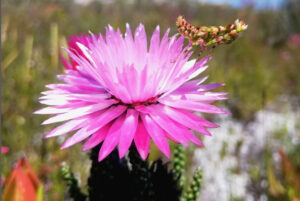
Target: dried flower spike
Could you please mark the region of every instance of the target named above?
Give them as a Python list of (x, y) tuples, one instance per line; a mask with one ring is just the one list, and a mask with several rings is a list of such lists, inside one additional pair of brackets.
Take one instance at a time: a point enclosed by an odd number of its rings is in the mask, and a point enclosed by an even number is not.
[(221, 26), (199, 26), (199, 27), (192, 25), (186, 21), (186, 20), (183, 16), (179, 16), (177, 19), (176, 25), (179, 33), (186, 38), (195, 46), (200, 46), (202, 51), (205, 51), (209, 45), (210, 46), (215, 47), (221, 44), (228, 44), (235, 40), (239, 35), (239, 33), (247, 29), (248, 25), (246, 25), (244, 21), (241, 21), (237, 19), (233, 24), (230, 24), (225, 27)]

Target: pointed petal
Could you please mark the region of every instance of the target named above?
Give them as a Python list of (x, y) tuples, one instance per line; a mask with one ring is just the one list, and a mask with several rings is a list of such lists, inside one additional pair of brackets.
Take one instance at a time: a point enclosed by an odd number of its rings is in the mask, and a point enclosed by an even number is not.
[[(139, 51), (139, 53), (146, 53), (147, 51), (147, 38), (145, 30), (144, 25), (140, 24), (136, 30), (135, 33), (135, 43), (136, 47)], [(145, 54), (144, 55), (145, 57)]]
[(69, 148), (70, 147), (82, 141), (87, 138), (94, 133), (92, 132), (87, 132), (87, 127), (85, 127), (83, 128), (78, 131), (73, 135), (67, 139), (61, 147), (61, 149)]
[(115, 103), (116, 103), (116, 101), (112, 99), (110, 100), (104, 101), (97, 104), (91, 105), (84, 107), (72, 110), (66, 113), (57, 115), (55, 116), (50, 118), (42, 123), (42, 125), (55, 123), (72, 119), (88, 114), (98, 111), (99, 111), (108, 107)]
[(200, 85), (198, 91), (206, 91), (210, 90), (223, 86), (225, 86), (225, 83), (216, 83), (212, 84)]
[(55, 137), (58, 136), (63, 135), (69, 132), (79, 129), (83, 126), (83, 123), (88, 119), (75, 119), (77, 120), (73, 120), (69, 121), (62, 125), (57, 127), (45, 135), (45, 138)]
[(59, 54), (59, 56), (62, 62), (66, 69), (73, 69), (74, 67), (70, 64), (72, 63), (68, 62), (66, 58), (61, 55), (63, 54)]
[(160, 99), (159, 102), (172, 107), (183, 109), (200, 112), (207, 113), (226, 114), (228, 114), (228, 112), (220, 108), (213, 105), (203, 103), (199, 102), (195, 102), (187, 100), (179, 100), (173, 101), (164, 99)]
[(189, 112), (180, 110), (166, 106), (164, 107), (163, 108), (164, 112), (172, 119), (180, 124), (184, 125), (184, 126), (192, 129), (203, 134), (211, 136), (209, 135), (211, 135), (204, 127), (204, 126), (211, 127), (215, 125), (216, 124), (214, 124), (194, 115)]
[(160, 28), (161, 27), (157, 26), (154, 31), (151, 38), (150, 42), (149, 53), (150, 54), (152, 59), (158, 59), (156, 55), (158, 54), (160, 39)]
[(117, 105), (119, 106), (115, 106), (111, 107), (104, 112), (96, 118), (95, 119), (90, 125), (87, 130), (87, 131), (91, 131), (91, 130), (95, 132), (97, 130), (104, 126), (108, 123), (117, 118), (127, 109), (127, 107), (123, 105)]
[(50, 107), (47, 107), (43, 108), (34, 112), (34, 114), (55, 114), (64, 113), (70, 110), (69, 108), (60, 108)]
[(58, 96), (56, 99), (49, 99), (43, 100), (43, 99), (39, 101), (41, 104), (53, 106), (61, 106), (69, 104), (71, 104), (70, 101), (62, 97), (59, 98)]
[(201, 140), (198, 139), (191, 131), (187, 130), (184, 132), (183, 133), (188, 140), (195, 144), (199, 146), (204, 147), (204, 145), (201, 141)]
[(207, 66), (203, 66), (199, 68), (189, 75), (188, 80), (190, 80), (196, 77), (203, 72), (209, 67)]
[(129, 109), (128, 108), (126, 117), (121, 129), (120, 136), (120, 141), (118, 149), (119, 149), (119, 155), (121, 159), (124, 155), (125, 155), (131, 144), (135, 134), (138, 122), (138, 119), (139, 113), (133, 109)]
[(161, 107), (153, 106), (145, 106), (141, 105), (143, 106), (137, 106), (139, 112), (148, 113), (151, 117), (161, 128), (167, 132), (169, 138), (176, 142), (180, 143), (186, 146), (188, 145), (185, 138), (179, 130), (178, 132), (178, 127), (174, 124), (171, 121), (166, 114), (165, 114), (160, 111), (161, 109)]
[(134, 39), (134, 46), (135, 46), (134, 50), (135, 54), (134, 61), (135, 65), (134, 65), (137, 70), (140, 71), (144, 68), (146, 62), (147, 52), (147, 38), (144, 26), (141, 23), (136, 30), (135, 32)]
[(183, 65), (182, 69), (182, 73), (184, 73), (191, 69), (195, 64), (196, 63), (196, 59), (193, 59), (188, 61)]
[(184, 94), (193, 92), (197, 92), (197, 91), (199, 88), (199, 84), (203, 83), (206, 79), (207, 81), (208, 76), (206, 76), (202, 78), (196, 80), (188, 81), (187, 82), (183, 84), (171, 93), (172, 94)]
[(91, 52), (85, 45), (80, 43), (81, 42), (76, 42), (77, 45), (82, 52), (82, 53), (89, 61), (90, 62), (94, 63), (94, 61), (90, 54), (91, 54)]
[(142, 118), (144, 124), (147, 131), (159, 149), (169, 158), (170, 156), (170, 150), (168, 142), (165, 135), (163, 131), (153, 120), (149, 115), (145, 114), (141, 114), (141, 118)]
[(83, 151), (85, 151), (93, 148), (102, 142), (105, 138), (108, 132), (110, 127), (111, 127), (111, 125), (110, 123), (108, 124), (107, 125), (103, 127), (92, 135), (84, 144), (82, 150)]
[(150, 144), (150, 136), (144, 126), (143, 122), (140, 120), (139, 119), (138, 124), (134, 138), (134, 141), (137, 149), (139, 153), (143, 160), (145, 160), (147, 157), (149, 152)]
[(125, 115), (124, 114), (117, 119), (116, 119), (110, 128), (104, 141), (99, 152), (98, 161), (102, 161), (106, 156), (110, 154), (117, 145), (119, 141), (120, 137), (120, 131), (123, 123), (125, 119)]
[(179, 132), (181, 132), (185, 137), (187, 139), (193, 143), (197, 145), (202, 147), (204, 146), (202, 142), (189, 130), (184, 126), (172, 120), (169, 121), (173, 122), (177, 127)]

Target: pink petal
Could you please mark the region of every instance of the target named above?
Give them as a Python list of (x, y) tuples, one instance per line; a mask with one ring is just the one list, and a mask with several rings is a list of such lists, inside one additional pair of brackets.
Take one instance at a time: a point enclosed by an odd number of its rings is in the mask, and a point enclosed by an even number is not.
[(179, 100), (194, 102), (209, 103), (213, 102), (217, 100), (222, 100), (227, 99), (226, 97), (222, 96), (209, 96), (203, 95), (198, 92), (199, 93), (189, 93), (182, 95), (184, 94), (171, 94), (166, 97), (160, 98), (161, 103), (163, 100), (172, 102), (181, 101)]
[(74, 100), (77, 100), (89, 102), (96, 102), (94, 103), (100, 102), (111, 97), (111, 95), (107, 93), (103, 93), (99, 94), (70, 94), (65, 96), (68, 97)]
[(111, 127), (111, 125), (110, 123), (108, 124), (107, 125), (103, 127), (92, 135), (84, 144), (82, 150), (83, 151), (85, 151), (93, 148), (102, 142), (105, 138), (108, 132), (110, 127)]
[(78, 83), (77, 85), (65, 84), (49, 84), (45, 86), (50, 89), (55, 90), (63, 91), (76, 93), (77, 92), (84, 92), (82, 93), (91, 92), (103, 92), (103, 88), (99, 87), (93, 87), (92, 85), (88, 85), (83, 83)]
[(172, 120), (170, 121), (175, 124), (177, 127), (179, 132), (181, 132), (185, 137), (187, 139), (193, 143), (197, 145), (202, 147), (204, 146), (202, 142), (190, 131), (185, 127), (178, 123)]
[(226, 100), (227, 98), (228, 97), (220, 96), (207, 96), (197, 93), (193, 94), (187, 94), (183, 96), (186, 99), (192, 101), (199, 101), (207, 103), (212, 102), (218, 100)]
[(139, 119), (135, 135), (134, 136), (134, 141), (137, 149), (139, 153), (143, 160), (145, 160), (147, 157), (149, 152), (150, 144), (150, 137), (147, 131), (144, 126), (143, 122), (140, 120)]
[(205, 104), (206, 103), (195, 102), (186, 100), (182, 100), (170, 101), (172, 100), (160, 99), (159, 102), (172, 107), (183, 109), (195, 111), (206, 113), (226, 114), (228, 114), (228, 112), (224, 110), (213, 105)]
[(45, 107), (45, 108), (35, 111), (34, 114), (55, 114), (64, 113), (70, 110), (69, 108), (61, 108), (49, 107)]
[(197, 91), (206, 91), (210, 90), (223, 86), (225, 86), (225, 83), (214, 83), (216, 84), (211, 84), (201, 85), (199, 86), (199, 90)]
[(98, 161), (102, 161), (106, 156), (110, 154), (117, 145), (119, 141), (120, 137), (120, 133), (122, 126), (123, 123), (125, 119), (125, 115), (123, 114), (122, 116), (115, 120), (111, 127), (110, 128), (104, 141), (99, 152)]
[(68, 60), (60, 54), (59, 55), (59, 56), (63, 64), (66, 68), (67, 69), (73, 69), (73, 67), (70, 62), (66, 61)]
[(117, 102), (111, 98), (110, 100), (104, 101), (97, 104), (91, 105), (84, 107), (72, 110), (66, 113), (57, 115), (53, 117), (50, 118), (42, 123), (42, 125), (55, 123), (72, 119), (92, 113), (106, 108), (110, 106), (115, 103)]
[(83, 128), (78, 131), (73, 135), (67, 139), (61, 147), (61, 149), (69, 148), (70, 147), (82, 141), (87, 138), (94, 133), (92, 132), (87, 132), (87, 127), (85, 127)]
[(136, 54), (137, 52), (135, 64), (140, 68), (144, 66), (139, 66), (139, 64), (144, 63), (143, 59), (146, 57), (147, 53), (147, 38), (145, 30), (144, 25), (140, 24), (136, 30), (134, 36), (135, 48)]
[(179, 130), (178, 132), (178, 128), (176, 125), (172, 124), (171, 120), (165, 114), (161, 112), (161, 107), (156, 107), (152, 105), (153, 106), (138, 106), (136, 107), (138, 111), (145, 113), (148, 113), (151, 117), (157, 124), (158, 125), (167, 132), (168, 135), (173, 141), (178, 142), (186, 146), (188, 145), (185, 138)]
[(204, 147), (204, 145), (191, 131), (187, 130), (184, 132), (183, 133), (188, 140), (195, 144), (199, 146)]
[(75, 87), (81, 88), (84, 87), (89, 89), (93, 91), (102, 92), (106, 92), (106, 90), (95, 81), (94, 80), (94, 79), (90, 77), (86, 78), (81, 75), (74, 76), (70, 75), (57, 75), (58, 79), (59, 79), (64, 82), (68, 84), (72, 85)]
[(157, 26), (154, 31), (151, 38), (150, 42), (149, 53), (151, 55), (155, 58), (154, 55), (157, 54), (159, 48), (160, 36), (160, 28), (161, 27)]
[(191, 80), (193, 81), (189, 81), (183, 84), (178, 88), (171, 93), (172, 94), (183, 94), (181, 95), (188, 93), (195, 92), (197, 91), (199, 87), (198, 84), (199, 80)]
[(139, 113), (133, 109), (129, 109), (128, 108), (126, 117), (121, 129), (120, 134), (120, 141), (118, 149), (119, 149), (119, 155), (121, 159), (124, 155), (125, 155), (131, 144), (134, 137), (135, 132), (136, 132), (138, 121)]
[(163, 108), (165, 113), (172, 119), (180, 124), (184, 125), (184, 126), (192, 129), (203, 134), (208, 135), (210, 136), (211, 134), (202, 126), (206, 126), (208, 125), (212, 126), (215, 125), (199, 117), (198, 116), (197, 120), (192, 118), (192, 114), (186, 114), (190, 112), (184, 112), (181, 110), (179, 110), (169, 107), (166, 106)]
[(58, 95), (56, 98), (52, 99), (41, 100), (39, 101), (41, 104), (53, 106), (61, 106), (69, 104), (71, 104), (71, 101), (66, 99), (67, 98), (62, 97), (58, 97)]
[(145, 114), (141, 114), (141, 117), (145, 126), (146, 129), (156, 145), (169, 159), (170, 155), (170, 150), (168, 142), (165, 136), (164, 132), (152, 119), (149, 115)]
[(196, 70), (189, 75), (188, 80), (190, 80), (198, 76), (208, 68), (208, 66), (202, 66)]
[(119, 106), (115, 106), (111, 107), (104, 112), (96, 118), (95, 119), (93, 122), (91, 122), (90, 126), (89, 126), (87, 131), (96, 131), (110, 122), (121, 115), (127, 108), (126, 106), (122, 105), (117, 105)]
[(45, 135), (45, 138), (48, 138), (63, 135), (69, 132), (79, 129), (84, 126), (83, 123), (88, 119), (77, 119), (69, 121), (62, 125), (57, 127)]

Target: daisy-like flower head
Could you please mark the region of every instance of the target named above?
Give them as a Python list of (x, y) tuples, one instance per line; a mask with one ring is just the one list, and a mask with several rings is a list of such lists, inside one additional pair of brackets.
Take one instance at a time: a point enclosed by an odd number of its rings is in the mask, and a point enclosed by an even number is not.
[(193, 113), (193, 112), (222, 114), (227, 112), (211, 104), (213, 101), (225, 99), (226, 92), (207, 92), (224, 84), (201, 84), (208, 78), (193, 79), (207, 68), (206, 63), (210, 58), (206, 57), (198, 61), (188, 59), (192, 56), (192, 51), (187, 51), (190, 46), (183, 46), (184, 37), (175, 36), (169, 37), (169, 28), (160, 40), (160, 30), (158, 25), (152, 36), (148, 50), (146, 33), (143, 24), (138, 25), (133, 37), (130, 27), (127, 23), (125, 36), (122, 35), (119, 29), (115, 30), (109, 25), (106, 30), (106, 36), (92, 34), (88, 36), (74, 37), (69, 41), (69, 49), (66, 49), (70, 57), (70, 62), (63, 60), (66, 67), (65, 74), (57, 77), (64, 83), (46, 85), (50, 90), (43, 92), (40, 102), (49, 106), (35, 112), (39, 114), (56, 114), (42, 123), (49, 124), (61, 122), (66, 122), (46, 134), (46, 138), (63, 135), (75, 131), (73, 135), (68, 138), (62, 146), (62, 150), (84, 140), (83, 151), (88, 150), (103, 142), (99, 154), (99, 161), (103, 160), (118, 145), (119, 156), (123, 157), (133, 142), (143, 160), (147, 158), (151, 139), (166, 156), (170, 158), (170, 151), (168, 143), (168, 139), (187, 146), (189, 141), (199, 146), (203, 146), (202, 142), (190, 131), (193, 130), (205, 135), (211, 135), (206, 128), (213, 128), (218, 126)]

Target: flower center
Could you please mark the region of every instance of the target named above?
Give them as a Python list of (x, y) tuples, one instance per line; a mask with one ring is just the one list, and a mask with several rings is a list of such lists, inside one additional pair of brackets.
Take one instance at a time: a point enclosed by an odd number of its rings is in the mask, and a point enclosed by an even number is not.
[(156, 104), (158, 103), (157, 99), (158, 99), (160, 95), (155, 96), (157, 97), (152, 97), (146, 100), (147, 101), (140, 102), (136, 101), (138, 102), (128, 103), (124, 103), (119, 99), (117, 97), (113, 96), (111, 98), (117, 101), (119, 102), (116, 104), (120, 105), (124, 105), (128, 107), (132, 108), (136, 106), (143, 105), (147, 105)]

